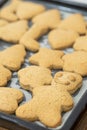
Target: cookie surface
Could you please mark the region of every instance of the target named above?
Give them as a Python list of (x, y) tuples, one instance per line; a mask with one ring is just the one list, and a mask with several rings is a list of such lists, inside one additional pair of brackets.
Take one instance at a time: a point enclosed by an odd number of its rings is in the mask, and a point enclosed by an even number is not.
[(39, 42), (38, 42), (35, 40), (27, 36), (24, 36), (22, 39), (21, 37), (20, 44), (24, 45), (24, 46), (26, 49), (31, 51), (34, 52), (38, 51), (40, 47)]
[(78, 52), (73, 52), (69, 54), (64, 55), (62, 58), (62, 59), (64, 62), (63, 66), (63, 70), (71, 72), (75, 72), (83, 76), (86, 76), (87, 74), (87, 52), (81, 51), (76, 51)]
[(15, 45), (13, 46), (8, 48), (0, 52), (0, 64), (4, 65), (5, 66), (9, 69), (13, 71), (16, 71), (20, 68), (22, 63), (24, 62), (24, 58), (26, 54), (26, 52), (23, 46), (21, 45)]
[(18, 20), (18, 18), (16, 14), (16, 12), (18, 5), (22, 2), (18, 0), (11, 0), (10, 4), (4, 7), (0, 10), (0, 14), (1, 18), (2, 18), (8, 21), (12, 22)]
[(73, 14), (69, 16), (65, 19), (61, 21), (58, 27), (59, 28), (64, 29), (71, 30), (75, 31), (80, 34), (85, 34), (86, 32), (86, 26), (85, 21), (82, 15), (80, 14)]
[(74, 49), (78, 51), (78, 50), (81, 51), (87, 51), (87, 36), (82, 36), (78, 38), (77, 39), (73, 47)]
[(78, 33), (74, 32), (75, 31), (65, 30), (60, 29), (56, 29), (52, 31), (51, 31), (48, 36), (48, 39), (49, 43), (53, 49), (64, 49), (68, 47), (71, 47), (74, 43), (77, 37), (78, 37)]
[(0, 87), (5, 86), (10, 79), (11, 79), (11, 75), (12, 75), (10, 71), (6, 68), (1, 65), (0, 66)]
[[(31, 38), (35, 40), (39, 39), (40, 37), (48, 32), (48, 27), (45, 25), (41, 23), (35, 23), (37, 24), (33, 24), (29, 30), (23, 35), (22, 39), (25, 41), (27, 40), (27, 42), (29, 38)], [(21, 39), (21, 41), (22, 41), (22, 40)]]
[(0, 19), (0, 27), (8, 24), (8, 22), (6, 20), (2, 19)]
[(64, 86), (67, 90), (67, 92), (68, 90), (70, 94), (71, 92), (71, 94), (75, 92), (77, 89), (78, 91), (78, 87), (79, 89), (82, 85), (82, 78), (79, 74), (75, 73), (68, 72), (62, 71), (58, 72), (57, 72), (54, 77), (52, 83), (52, 85), (61, 85), (61, 87)]
[(47, 26), (48, 26), (49, 29), (52, 29), (57, 27), (59, 23), (61, 18), (60, 13), (57, 9), (53, 9), (49, 10), (39, 15), (38, 15), (32, 19), (33, 23), (42, 23)]
[(29, 67), (19, 70), (18, 75), (20, 81), (20, 85), (25, 89), (28, 90), (33, 91), (34, 88), (39, 87), (43, 85), (47, 85), (51, 84), (52, 79), (51, 72), (49, 69), (43, 67), (33, 66), (29, 66)]
[(42, 5), (31, 2), (20, 2), (22, 3), (18, 6), (17, 11), (17, 15), (19, 19), (30, 19), (35, 16), (45, 11), (45, 7)]
[(62, 55), (63, 57), (64, 53), (63, 52), (58, 50), (56, 51), (57, 50), (53, 50), (46, 48), (40, 48), (39, 52), (38, 52), (30, 57), (29, 60), (30, 63), (32, 64), (41, 66), (52, 69), (61, 69), (63, 65)]
[(22, 102), (23, 96), (23, 95), (21, 91), (13, 88), (6, 88), (2, 87), (1, 89), (0, 87), (0, 112), (4, 112), (8, 114), (13, 114), (17, 108), (18, 106), (18, 104), (21, 100)]
[(27, 31), (28, 27), (28, 22), (26, 20), (23, 20), (19, 21), (7, 24), (6, 26), (0, 28), (0, 39), (4, 40), (8, 42), (17, 43), (26, 31)]
[(41, 86), (40, 88), (36, 88), (34, 91), (34, 95), (32, 99), (28, 102), (21, 106), (16, 110), (16, 116), (25, 120), (34, 121), (38, 120), (45, 125), (49, 127), (56, 127), (61, 124), (62, 120), (61, 113), (62, 111), (66, 111), (70, 110), (73, 106), (73, 100), (71, 96), (66, 90), (65, 88), (48, 86)]

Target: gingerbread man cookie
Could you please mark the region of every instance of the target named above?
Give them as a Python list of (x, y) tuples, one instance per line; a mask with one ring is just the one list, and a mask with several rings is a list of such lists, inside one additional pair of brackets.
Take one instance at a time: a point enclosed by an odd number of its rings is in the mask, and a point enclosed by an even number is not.
[(56, 127), (61, 124), (62, 120), (61, 113), (63, 111), (69, 111), (73, 106), (73, 100), (71, 96), (68, 91), (67, 91), (65, 87), (61, 87), (61, 84), (59, 87), (49, 86), (42, 86), (39, 88), (34, 89), (34, 94), (32, 99), (28, 102), (19, 107), (16, 111), (16, 116), (25, 120), (30, 121), (34, 121), (38, 120), (45, 125), (49, 127)]

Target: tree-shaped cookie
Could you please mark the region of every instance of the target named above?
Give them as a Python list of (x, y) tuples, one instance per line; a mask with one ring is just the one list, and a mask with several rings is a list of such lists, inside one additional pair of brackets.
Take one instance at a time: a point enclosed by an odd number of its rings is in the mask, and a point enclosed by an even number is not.
[(68, 47), (71, 47), (74, 43), (77, 37), (78, 37), (78, 33), (75, 32), (70, 30), (56, 29), (52, 31), (51, 31), (48, 36), (48, 39), (49, 43), (53, 49), (64, 49)]
[(52, 29), (57, 27), (60, 21), (61, 17), (60, 16), (60, 12), (56, 9), (52, 9), (50, 10), (49, 10), (43, 13), (38, 15), (32, 19), (33, 23), (43, 23), (43, 25), (47, 25), (49, 29)]
[(22, 3), (18, 6), (17, 11), (18, 12), (16, 12), (19, 19), (28, 19), (28, 20), (37, 15), (45, 11), (45, 7), (42, 5), (31, 2), (20, 2)]
[(62, 120), (61, 113), (62, 111), (66, 111), (70, 110), (73, 106), (73, 100), (71, 96), (68, 91), (67, 91), (65, 87), (61, 87), (61, 85), (58, 86), (60, 87), (52, 86), (42, 86), (39, 88), (34, 89), (34, 93), (33, 97), (30, 101), (19, 107), (16, 111), (16, 116), (18, 116), (18, 117), (28, 121), (28, 120), (30, 121), (34, 121), (38, 120), (42, 122), (45, 125), (49, 127), (56, 127), (61, 124)]
[(53, 80), (52, 81), (52, 85), (55, 85), (53, 86), (57, 85), (56, 86), (61, 85), (61, 88), (63, 86), (68, 90), (66, 91), (70, 91), (68, 92), (72, 94), (73, 93), (82, 86), (82, 78), (79, 74), (70, 72), (60, 71), (61, 72), (57, 72), (55, 75)]
[(2, 65), (7, 67), (9, 69), (13, 71), (19, 70), (18, 69), (22, 66), (20, 65), (24, 62), (24, 58), (26, 54), (26, 52), (23, 46), (21, 45), (15, 45), (13, 46), (8, 48), (2, 51), (0, 51), (0, 64), (2, 64)]
[(25, 89), (32, 91), (33, 91), (34, 88), (39, 87), (43, 85), (46, 85), (51, 84), (52, 79), (51, 72), (49, 69), (43, 67), (33, 66), (29, 66), (29, 67), (21, 69), (20, 71), (19, 69), (18, 76), (20, 81), (20, 85)]
[(21, 102), (23, 98), (23, 94), (20, 90), (13, 88), (8, 88), (0, 87), (0, 112), (4, 112), (10, 114), (14, 113), (18, 106), (18, 102), (19, 104)]
[(28, 28), (28, 22), (24, 20), (20, 20), (22, 21), (19, 21), (7, 24), (7, 25), (0, 28), (0, 39), (4, 40), (8, 42), (17, 43), (27, 30)]
[(62, 55), (63, 57), (64, 53), (61, 51), (57, 50), (53, 50), (46, 48), (40, 48), (39, 52), (38, 52), (30, 57), (29, 60), (30, 63), (41, 66), (46, 67), (52, 69), (61, 69), (63, 65)]
[(82, 36), (76, 39), (76, 41), (73, 47), (74, 49), (78, 51), (78, 50), (81, 51), (87, 51), (87, 34), (86, 36)]
[(80, 34), (85, 34), (86, 32), (86, 24), (84, 19), (82, 15), (80, 14), (73, 14), (69, 16), (68, 17), (61, 21), (58, 27), (59, 28), (64, 29), (71, 30), (75, 31)]
[(1, 65), (0, 66), (0, 87), (5, 86), (7, 83), (11, 78), (11, 72), (6, 68)]
[(87, 52), (81, 51), (77, 51), (73, 52), (69, 54), (64, 55), (62, 58), (62, 59), (64, 62), (63, 66), (63, 70), (71, 72), (75, 72), (83, 76), (86, 76), (87, 74)]

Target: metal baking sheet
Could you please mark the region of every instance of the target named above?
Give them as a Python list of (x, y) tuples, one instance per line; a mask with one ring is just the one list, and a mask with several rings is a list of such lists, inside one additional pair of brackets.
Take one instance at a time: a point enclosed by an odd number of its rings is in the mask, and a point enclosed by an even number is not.
[[(68, 112), (62, 114), (62, 124), (56, 128), (53, 129), (45, 127), (45, 126), (38, 121), (34, 122), (29, 122), (19, 119), (14, 115), (9, 115), (2, 113), (0, 113), (0, 119), (1, 121), (1, 119), (6, 122), (6, 121), (8, 122), (8, 126), (5, 127), (7, 127), (13, 130), (18, 129), (16, 130), (20, 130), (20, 128), (24, 130), (28, 129), (31, 130), (70, 130), (71, 127), (80, 113), (84, 108), (87, 102), (87, 78), (85, 77), (84, 76), (82, 88), (76, 92), (73, 96), (74, 102), (74, 106), (72, 110)], [(85, 10), (83, 9), (81, 10), (77, 8), (70, 8), (66, 6), (61, 5), (53, 3), (54, 2), (46, 2), (42, 0), (32, 0), (33, 2), (40, 3), (46, 6), (47, 9), (50, 9), (55, 8), (60, 10), (62, 18), (64, 18), (73, 13), (81, 13), (83, 14), (85, 19), (87, 19), (87, 14)], [(25, 96), (23, 101), (20, 105), (32, 99), (31, 93), (25, 90), (20, 87), (19, 82), (17, 76), (17, 72), (14, 72), (11, 80), (8, 84), (7, 86), (10, 87), (8, 86), (12, 87), (17, 88), (23, 91), (24, 95)], [(50, 46), (48, 42), (47, 35), (43, 35), (39, 40), (40, 44), (41, 47), (45, 47), (50, 48)], [(6, 49), (7, 48), (11, 46), (13, 45), (11, 43), (7, 43), (3, 41), (0, 41), (0, 50)], [(34, 53), (28, 52), (27, 53), (27, 58), (25, 60), (24, 65), (23, 63), (22, 68), (29, 66), (28, 58)], [(65, 53), (69, 53), (73, 52), (73, 49), (71, 48), (67, 48), (69, 49), (63, 50)], [(0, 120), (0, 125), (3, 126), (4, 126), (4, 125)], [(53, 75), (54, 74), (58, 71), (52, 71)], [(12, 126), (14, 125), (15, 127)], [(30, 0), (26, 0), (28, 1)]]

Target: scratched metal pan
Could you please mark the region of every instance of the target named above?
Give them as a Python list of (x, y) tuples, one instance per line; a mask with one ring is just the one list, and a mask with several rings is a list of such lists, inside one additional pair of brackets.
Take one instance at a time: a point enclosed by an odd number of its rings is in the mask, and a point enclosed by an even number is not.
[[(14, 115), (9, 115), (2, 113), (0, 113), (0, 126), (2, 126), (8, 128), (12, 130), (70, 130), (70, 129), (78, 116), (84, 108), (87, 102), (87, 79), (86, 76), (83, 80), (83, 84), (81, 89), (79, 90), (73, 95), (74, 105), (73, 109), (70, 111), (62, 114), (62, 124), (56, 128), (48, 128), (42, 124), (38, 121), (34, 122), (29, 122), (22, 120), (18, 118)], [(44, 0), (32, 0), (33, 2), (40, 3), (46, 6), (47, 9), (51, 9), (54, 8), (59, 9), (61, 13), (61, 17), (64, 18), (73, 13), (77, 13), (78, 12), (83, 14), (85, 19), (87, 19), (87, 14), (86, 9), (82, 8), (80, 8), (73, 6), (60, 4), (57, 2), (48, 1)], [(7, 86), (13, 87), (22, 90), (25, 96), (23, 102), (21, 103), (28, 102), (26, 101), (31, 100), (31, 96), (32, 97), (30, 92), (24, 90), (20, 87), (16, 72), (14, 72), (12, 78), (12, 79), (8, 84)], [(50, 46), (47, 39), (47, 35), (44, 35), (43, 37), (39, 39), (39, 40), (41, 47), (45, 47), (50, 48)], [(4, 42), (5, 41), (0, 41), (0, 50), (2, 50), (8, 48), (10, 46), (12, 46), (12, 44)], [(34, 53), (28, 52), (27, 53), (27, 59), (26, 57), (25, 62), (22, 67), (23, 68), (27, 66), (29, 66), (28, 59), (28, 57), (32, 55)], [(74, 52), (72, 48), (69, 48), (65, 50), (62, 50), (66, 53)], [(55, 73), (53, 70), (53, 74)], [(8, 4), (7, 2), (6, 6)]]

